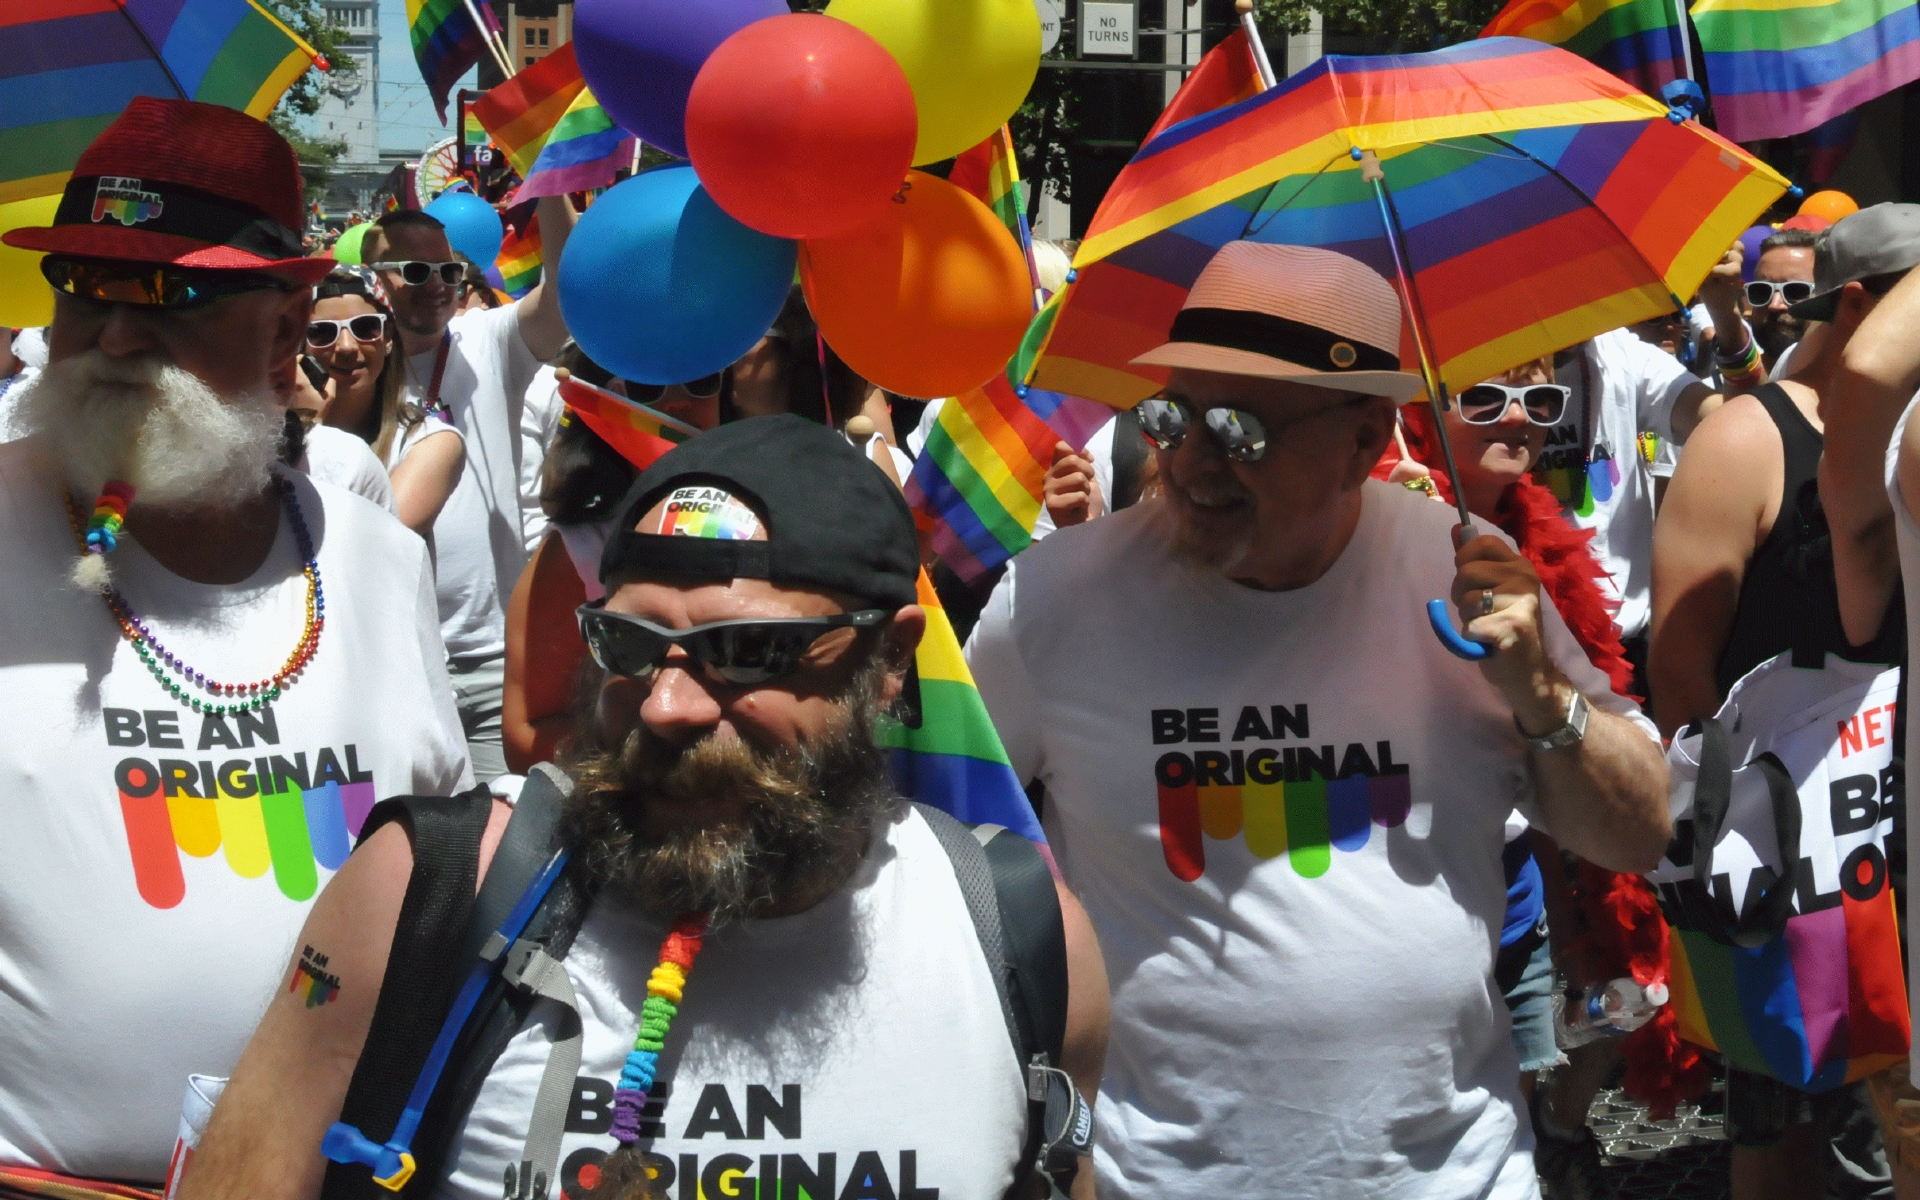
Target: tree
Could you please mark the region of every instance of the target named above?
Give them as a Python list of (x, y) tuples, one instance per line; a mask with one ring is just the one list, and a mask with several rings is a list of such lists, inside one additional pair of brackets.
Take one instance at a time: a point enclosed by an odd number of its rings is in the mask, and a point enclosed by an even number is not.
[(316, 68), (302, 73), (268, 116), (268, 123), (291, 143), (298, 157), (307, 194), (310, 200), (324, 193), (331, 179), (334, 166), (347, 149), (345, 141), (310, 138), (301, 129), (302, 119), (315, 116), (323, 105), (327, 88), (341, 85), (359, 72), (357, 62), (343, 50), (343, 31), (330, 20), (320, 0), (263, 0), (264, 5), (326, 60), (330, 69), (323, 73)]
[(1282, 33), (1306, 32), (1313, 9), (1323, 12), (1325, 33), (1361, 37), (1370, 41), (1375, 52), (1388, 53), (1425, 51), (1471, 39), (1503, 8), (1506, 0), (1256, 0), (1255, 18), (1265, 36), (1274, 37)]

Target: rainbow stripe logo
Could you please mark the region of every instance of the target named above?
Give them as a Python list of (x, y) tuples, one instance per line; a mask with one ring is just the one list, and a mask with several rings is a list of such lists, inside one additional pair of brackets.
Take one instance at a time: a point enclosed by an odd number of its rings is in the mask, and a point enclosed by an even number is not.
[(310, 764), (306, 752), (221, 762), (129, 757), (117, 764), (115, 777), (137, 890), (150, 907), (175, 908), (184, 898), (186, 885), (181, 855), (205, 859), (221, 851), (230, 869), (243, 878), (257, 879), (271, 871), (281, 893), (292, 901), (308, 901), (318, 890), (318, 868), (338, 870), (377, 798), (372, 774), (358, 769), (356, 746), (345, 746), (345, 765), (330, 747), (319, 750)]
[(159, 193), (143, 190), (142, 180), (135, 178), (102, 176), (97, 182), (91, 220), (96, 223), (109, 219), (118, 220), (124, 227), (158, 218), (164, 210), (164, 199)]
[(1380, 740), (1370, 749), (1363, 743), (1349, 743), (1342, 754), (1333, 745), (1166, 752), (1155, 764), (1160, 839), (1166, 864), (1177, 879), (1193, 883), (1205, 870), (1205, 837), (1219, 842), (1241, 837), (1254, 857), (1267, 860), (1285, 854), (1297, 875), (1313, 879), (1329, 872), (1334, 848), (1350, 854), (1368, 845), (1374, 825), (1389, 828), (1404, 825), (1411, 808), (1410, 768), (1394, 761), (1390, 741)]
[(761, 527), (758, 517), (751, 509), (721, 489), (706, 487), (689, 487), (676, 490), (668, 498), (658, 534), (669, 536), (687, 536), (728, 540), (751, 540)]

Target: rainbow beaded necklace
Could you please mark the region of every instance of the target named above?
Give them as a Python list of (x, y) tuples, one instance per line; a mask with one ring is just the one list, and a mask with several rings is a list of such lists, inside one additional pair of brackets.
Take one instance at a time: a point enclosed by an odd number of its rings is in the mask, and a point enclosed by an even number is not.
[(649, 979), (639, 1027), (633, 1049), (626, 1058), (614, 1095), (611, 1136), (625, 1145), (639, 1140), (638, 1129), (647, 1095), (654, 1082), (660, 1052), (683, 995), (689, 971), (701, 949), (710, 919), (707, 913), (686, 913), (677, 918), (661, 947), (659, 961)]
[[(324, 594), (314, 544), (292, 483), (277, 474), (272, 478), (293, 530), (307, 581), (304, 625), (300, 639), (280, 670), (266, 679), (246, 684), (221, 683), (188, 666), (184, 660), (166, 648), (117, 589), (107, 587), (102, 596), (117, 625), (145, 666), (169, 695), (195, 712), (221, 715), (256, 710), (276, 700), (315, 656), (324, 625)], [(116, 519), (103, 540), (93, 535), (110, 524), (102, 518), (102, 510), (124, 519), (125, 501), (114, 514), (104, 491), (92, 524), (83, 527), (71, 498), (67, 500), (68, 515), (83, 554), (112, 551), (120, 522)], [(190, 689), (198, 689), (217, 699), (204, 699)]]

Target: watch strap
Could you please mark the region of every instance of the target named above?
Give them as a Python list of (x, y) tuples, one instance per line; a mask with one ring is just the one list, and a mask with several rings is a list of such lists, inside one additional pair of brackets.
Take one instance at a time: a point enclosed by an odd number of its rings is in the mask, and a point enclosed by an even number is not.
[(1583, 740), (1591, 714), (1591, 707), (1584, 695), (1576, 690), (1569, 704), (1566, 718), (1560, 726), (1543, 735), (1535, 736), (1528, 734), (1515, 717), (1515, 726), (1525, 740), (1530, 750), (1544, 753), (1577, 744)]

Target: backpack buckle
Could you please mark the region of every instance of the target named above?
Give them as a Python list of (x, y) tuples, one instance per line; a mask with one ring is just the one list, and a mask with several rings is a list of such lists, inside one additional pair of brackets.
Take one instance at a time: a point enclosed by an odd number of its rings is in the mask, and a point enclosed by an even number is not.
[(1067, 1072), (1051, 1065), (1047, 1055), (1043, 1052), (1036, 1054), (1026, 1069), (1027, 1094), (1031, 1102), (1044, 1105), (1040, 1149), (1036, 1163), (1038, 1169), (1047, 1173), (1072, 1172), (1077, 1166), (1077, 1159), (1092, 1154), (1096, 1131), (1094, 1114)]

